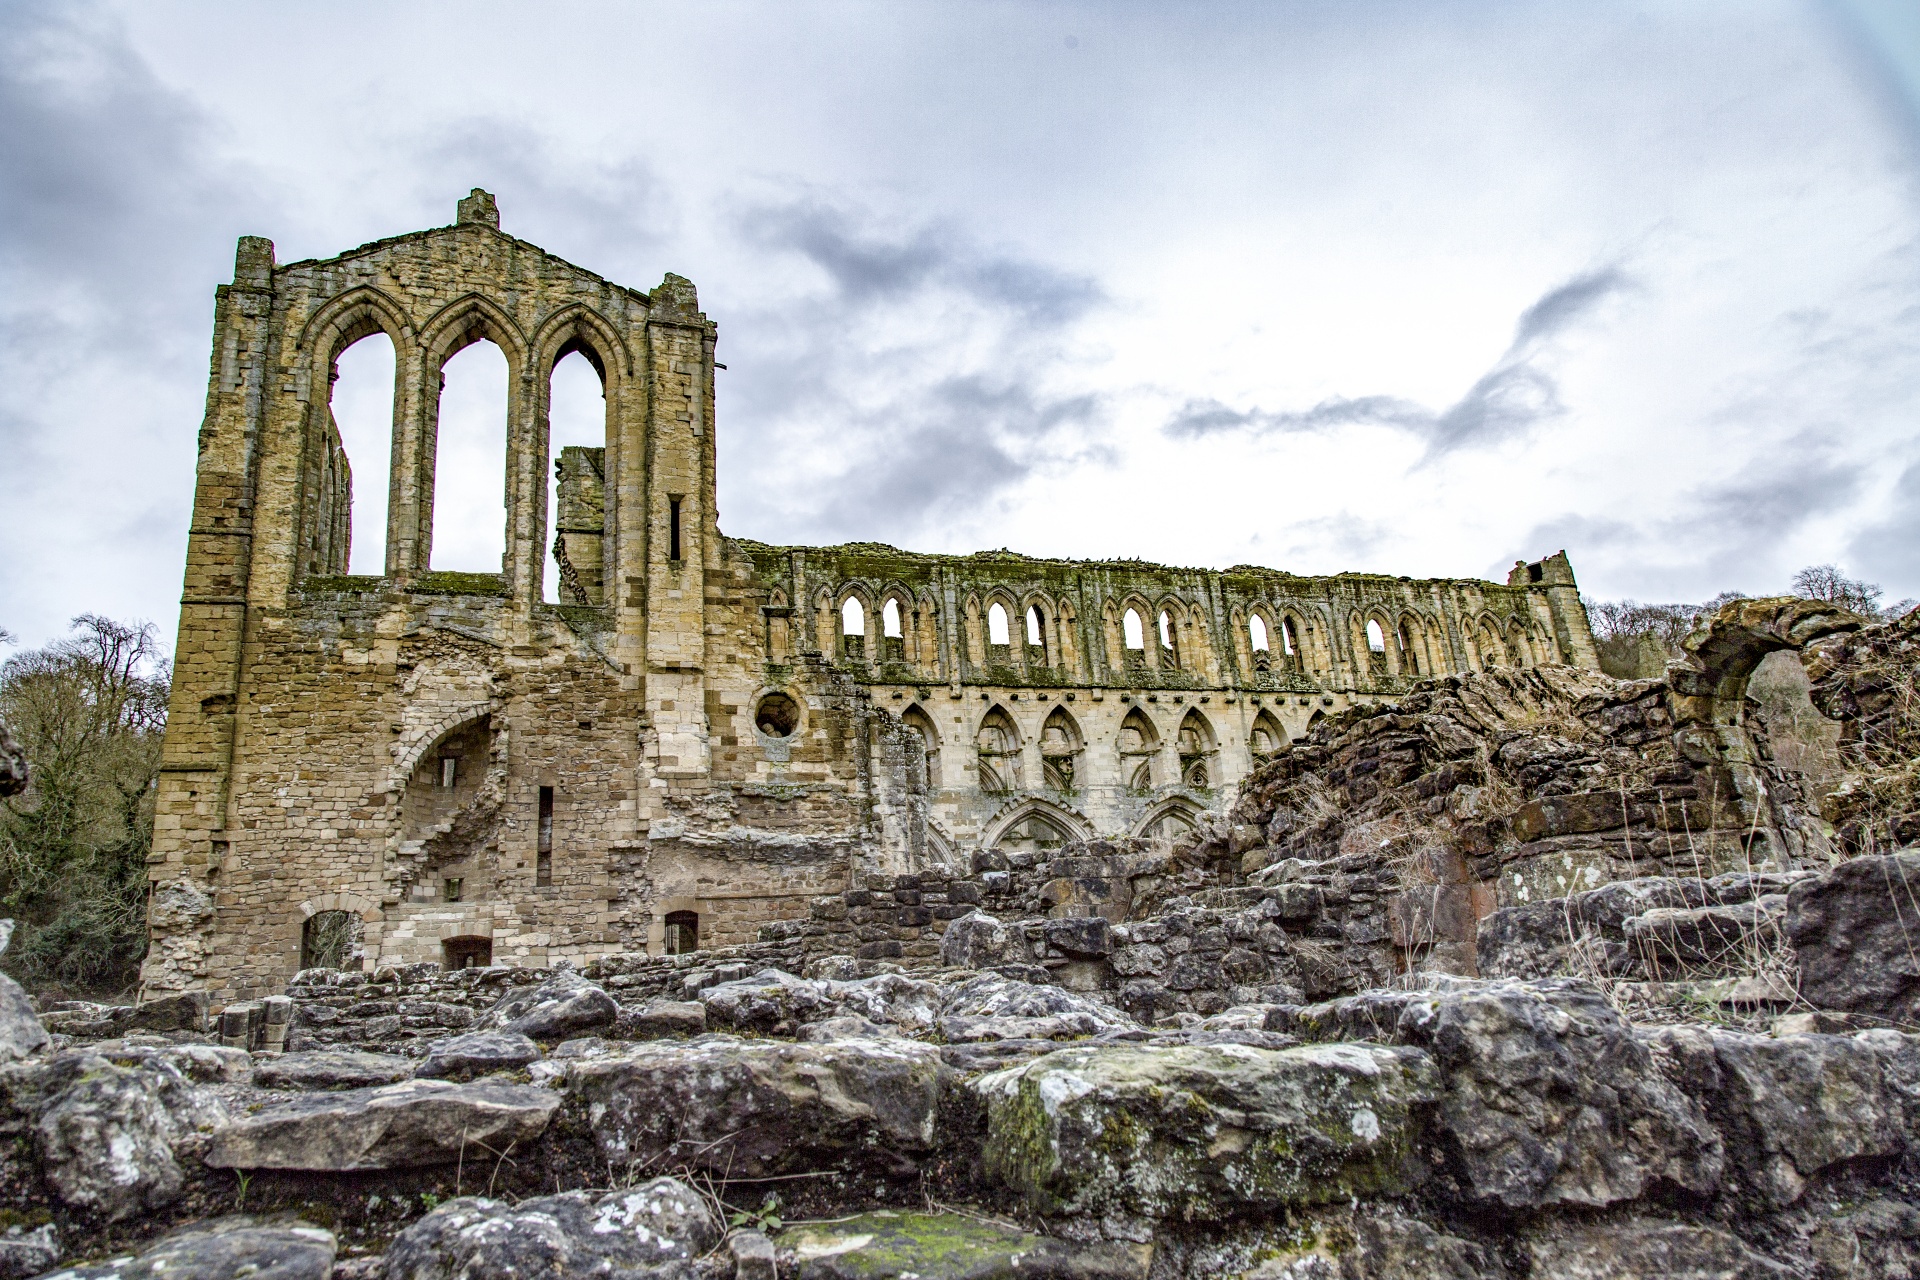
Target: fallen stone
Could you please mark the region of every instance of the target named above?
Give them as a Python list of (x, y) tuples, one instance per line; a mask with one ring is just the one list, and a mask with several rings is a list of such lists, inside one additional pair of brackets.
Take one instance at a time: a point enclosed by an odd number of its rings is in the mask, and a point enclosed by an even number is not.
[(1418, 1050), (1365, 1045), (1304, 1046), (1276, 1051), (1241, 1046), (1179, 1047), (1115, 1045), (1062, 1049), (1028, 1064), (984, 1076), (972, 1085), (988, 1106), (986, 1168), (1047, 1216), (1112, 1213), (1155, 1219), (1213, 1219), (1286, 1206), (1408, 1191), (1424, 1173), (1414, 1155), (1422, 1107), (1436, 1099), (1439, 1083), (1427, 1054)]
[(778, 1254), (773, 1241), (760, 1231), (740, 1228), (729, 1235), (727, 1243), (732, 1260), (733, 1280), (779, 1280)]
[(53, 1225), (49, 1223), (27, 1232), (16, 1225), (0, 1236), (0, 1280), (24, 1280), (55, 1268), (64, 1254)]
[(622, 1009), (614, 1033), (624, 1039), (636, 1040), (699, 1035), (706, 1031), (706, 1009), (702, 1003), (691, 1001), (662, 1001), (652, 1002), (637, 1009)]
[(114, 1066), (99, 1058), (83, 1058), (69, 1067), (83, 1072), (56, 1095), (33, 1129), (35, 1145), (45, 1176), (63, 1202), (113, 1222), (169, 1205), (180, 1196), (185, 1180), (171, 1148), (176, 1126), (163, 1101), (159, 1081), (152, 1073)]
[(944, 967), (965, 969), (985, 969), (1015, 957), (1016, 949), (1009, 931), (1000, 920), (977, 910), (950, 923), (942, 936), (940, 958)]
[(526, 1066), (542, 1057), (540, 1047), (525, 1034), (502, 1031), (485, 1031), (447, 1037), (431, 1043), (426, 1057), (414, 1073), (418, 1078), (465, 1080), (497, 1071), (515, 1070)]
[(213, 1135), (204, 1163), (215, 1168), (268, 1168), (340, 1172), (418, 1167), (499, 1156), (513, 1145), (535, 1141), (544, 1131), (561, 1101), (557, 1094), (528, 1086), (484, 1083), (455, 1084), (437, 1080), (416, 1080), (381, 1088), (312, 1094), (233, 1121)]
[(1146, 1280), (1150, 1248), (1107, 1242), (1079, 1243), (1024, 1232), (959, 1214), (878, 1211), (831, 1223), (792, 1228), (777, 1239), (778, 1250), (792, 1259), (788, 1273), (794, 1280), (874, 1280), (878, 1277), (913, 1276), (925, 1280)]
[(1721, 1138), (1699, 1104), (1664, 1077), (1631, 1027), (1597, 992), (1574, 982), (1560, 982), (1463, 984), (1448, 994), (1422, 996), (1407, 1003), (1398, 1021), (1398, 1039), (1430, 1050), (1446, 1079), (1436, 1122), (1443, 1141), (1453, 1148), (1471, 1196), (1516, 1208), (1565, 1204), (1598, 1206), (1639, 1197), (1654, 1180), (1664, 1179), (1701, 1195), (1717, 1190), (1725, 1160)]
[(174, 1031), (204, 1034), (208, 1028), (209, 995), (203, 990), (156, 998), (136, 1005), (126, 1022), (127, 1030), (156, 1033)]
[(548, 1280), (577, 1280), (608, 1276), (676, 1276), (692, 1274), (672, 1265), (699, 1257), (719, 1242), (723, 1229), (704, 1201), (684, 1183), (663, 1176), (635, 1188), (598, 1195), (577, 1191), (525, 1200), (515, 1205), (478, 1197), (459, 1198), (439, 1207), (401, 1232), (387, 1252), (386, 1280), (511, 1280), (536, 1276)]
[(605, 990), (575, 972), (562, 969), (537, 986), (510, 991), (473, 1023), (475, 1031), (503, 1031), (542, 1041), (553, 1041), (612, 1028), (619, 1014), (619, 1006)]
[(1784, 929), (1796, 952), (1801, 995), (1815, 1007), (1866, 1014), (1908, 1025), (1920, 1023), (1920, 947), (1913, 943), (1920, 925), (1920, 853), (1903, 853), (1846, 860), (1824, 875), (1792, 885)]
[(710, 985), (699, 993), (709, 1027), (788, 1036), (801, 1024), (829, 1016), (834, 1012), (827, 982), (802, 978), (770, 968), (747, 978)]
[(1759, 931), (1771, 927), (1774, 916), (1753, 902), (1732, 905), (1689, 908), (1657, 908), (1627, 919), (1621, 928), (1626, 941), (1636, 952), (1642, 968), (1650, 977), (1659, 978), (1697, 966), (1714, 964), (1740, 955), (1765, 943)]
[(204, 1083), (243, 1083), (251, 1078), (254, 1067), (253, 1055), (242, 1049), (212, 1044), (177, 1044), (130, 1036), (124, 1040), (95, 1042), (87, 1050), (122, 1065), (134, 1065)]
[(330, 1232), (313, 1226), (265, 1227), (242, 1218), (238, 1224), (217, 1221), (171, 1235), (133, 1258), (117, 1258), (104, 1263), (65, 1269), (46, 1276), (47, 1280), (329, 1280), (336, 1255), (336, 1240)]
[(21, 987), (10, 977), (0, 973), (0, 1063), (24, 1059), (47, 1047), (50, 1042), (49, 1034), (34, 1011), (31, 999)]
[(930, 1028), (935, 1024), (945, 993), (938, 985), (897, 974), (884, 974), (866, 978), (826, 983), (826, 995), (836, 1008), (835, 1016), (858, 1016), (879, 1024), (919, 1029)]
[(967, 981), (949, 993), (941, 1007), (938, 1027), (944, 1039), (954, 1043), (994, 1039), (1040, 1038), (1053, 1039), (1094, 1035), (1107, 1030), (1139, 1026), (1128, 1014), (1099, 999), (1052, 985), (1039, 985), (987, 972)]
[(404, 1080), (414, 1075), (414, 1063), (405, 1057), (348, 1050), (321, 1050), (286, 1054), (268, 1060), (252, 1070), (252, 1078), (256, 1088), (281, 1090), (327, 1090), (376, 1086)]
[(812, 1044), (746, 1040), (710, 1034), (687, 1042), (641, 1044), (621, 1057), (568, 1063), (567, 1088), (581, 1102), (602, 1156), (616, 1167), (688, 1165), (717, 1173), (753, 1177), (863, 1166), (894, 1174), (909, 1174), (936, 1145), (937, 1105), (947, 1070), (936, 1047), (895, 1038)]
[(1735, 1235), (1717, 1228), (1654, 1220), (1634, 1219), (1623, 1222), (1591, 1225), (1558, 1221), (1531, 1234), (1525, 1243), (1532, 1275), (1560, 1280), (1724, 1280), (1787, 1280), (1793, 1274), (1785, 1267), (1755, 1252)]
[(1907, 1111), (1899, 1094), (1888, 1086), (1881, 1056), (1871, 1039), (1815, 1035), (1778, 1038), (1725, 1031), (1710, 1032), (1717, 1071), (1697, 1068), (1686, 1072), (1686, 1080), (1707, 1099), (1728, 1138), (1728, 1166), (1772, 1208), (1782, 1208), (1799, 1199), (1810, 1177), (1841, 1162), (1897, 1156), (1908, 1149)]

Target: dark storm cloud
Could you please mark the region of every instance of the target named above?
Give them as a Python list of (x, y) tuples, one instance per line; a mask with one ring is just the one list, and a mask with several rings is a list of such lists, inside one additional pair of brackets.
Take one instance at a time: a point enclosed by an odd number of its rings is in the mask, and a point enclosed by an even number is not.
[[(1063, 349), (1074, 324), (1107, 301), (1095, 281), (980, 244), (949, 225), (890, 225), (863, 210), (811, 195), (786, 204), (756, 204), (738, 216), (745, 242), (775, 261), (799, 259), (819, 271), (819, 283), (770, 308), (761, 300), (737, 299), (726, 345), (734, 352), (724, 439), (742, 478), (724, 497), (729, 527), (754, 536), (834, 540), (862, 536), (909, 542), (940, 539), (944, 527), (991, 509), (997, 499), (1038, 472), (1069, 459), (1101, 461), (1088, 436), (1103, 418), (1103, 397), (1057, 386), (1070, 359)], [(795, 464), (833, 476), (812, 487), (774, 481)]]
[(1020, 313), (1032, 323), (1045, 326), (1070, 322), (1105, 300), (1095, 281), (1009, 255), (984, 250), (949, 226), (920, 226), (903, 230), (878, 227), (847, 209), (812, 199), (789, 204), (757, 207), (743, 213), (739, 224), (749, 240), (770, 251), (799, 253), (825, 272), (841, 298), (849, 302), (894, 299), (936, 287), (953, 288), (982, 302)]
[[(265, 186), (242, 167), (216, 159), (212, 129), (188, 100), (155, 77), (116, 21), (89, 4), (0, 6), (0, 317), (0, 535), (0, 599), (11, 627), (31, 643), (53, 633), (79, 608), (162, 614), (172, 592), (152, 584), (178, 581), (180, 542), (191, 500), (195, 432), (201, 411), (212, 283), (230, 276), (235, 235), (264, 225)], [(62, 581), (87, 583), (83, 605)]]
[(1424, 462), (1475, 445), (1511, 439), (1564, 412), (1555, 380), (1541, 364), (1559, 338), (1604, 300), (1629, 286), (1627, 278), (1615, 267), (1572, 278), (1543, 295), (1520, 315), (1512, 341), (1500, 360), (1453, 405), (1438, 412), (1412, 401), (1392, 396), (1335, 397), (1302, 411), (1237, 410), (1217, 400), (1189, 400), (1164, 427), (1171, 436), (1191, 438), (1235, 432), (1255, 435), (1318, 432), (1359, 425), (1383, 426), (1402, 430), (1426, 440)]
[[(116, 27), (86, 7), (12, 6), (0, 10), (0, 196), (0, 266), (15, 283), (8, 310), (25, 303), (30, 288), (58, 317), (69, 308), (110, 301), (117, 311), (172, 313), (180, 304), (169, 291), (204, 274), (191, 248), (232, 242), (225, 229), (260, 205), (240, 173), (210, 160), (206, 123), (181, 95), (159, 82)], [(138, 325), (112, 328), (115, 345), (142, 339)], [(191, 301), (207, 302), (202, 290)]]

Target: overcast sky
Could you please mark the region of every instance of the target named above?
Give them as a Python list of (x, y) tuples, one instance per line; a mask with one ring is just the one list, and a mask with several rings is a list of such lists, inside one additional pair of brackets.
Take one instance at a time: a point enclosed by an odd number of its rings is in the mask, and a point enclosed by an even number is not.
[[(0, 0), (0, 625), (37, 644), (87, 610), (174, 628), (216, 284), (231, 278), (234, 237), (267, 235), (283, 263), (446, 222), (470, 186), (497, 193), (504, 229), (617, 281), (649, 289), (669, 270), (692, 278), (718, 329), (721, 528), (771, 542), (881, 541), (932, 552), (1007, 546), (1035, 554), (1503, 579), (1506, 566), (1565, 547), (1588, 594), (1670, 601), (1779, 590), (1801, 564), (1832, 560), (1904, 597), (1920, 593), (1920, 129), (1914, 109), (1920, 9), (1895, 2), (1491, 3), (699, 4), (32, 4)], [(502, 365), (481, 345), (449, 366), (441, 564), (481, 569), (497, 550)], [(370, 341), (346, 357), (337, 403), (357, 470), (359, 531), (379, 529), (389, 356)], [(556, 431), (584, 442), (596, 390), (582, 365), (559, 378)], [(355, 569), (379, 558), (377, 538), (360, 538)]]

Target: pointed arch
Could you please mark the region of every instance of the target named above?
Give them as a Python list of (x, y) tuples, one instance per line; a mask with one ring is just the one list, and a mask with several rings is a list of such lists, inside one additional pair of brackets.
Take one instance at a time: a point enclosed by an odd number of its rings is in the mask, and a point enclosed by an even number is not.
[(1510, 618), (1508, 622), (1506, 642), (1513, 661), (1516, 666), (1526, 667), (1535, 665), (1528, 635), (1518, 619)]
[(1128, 788), (1137, 791), (1151, 790), (1159, 780), (1156, 776), (1155, 761), (1160, 751), (1159, 734), (1151, 719), (1137, 706), (1130, 709), (1122, 721), (1117, 740), (1119, 773)]
[(404, 362), (404, 353), (414, 346), (415, 333), (403, 307), (393, 298), (373, 285), (360, 285), (345, 291), (320, 306), (303, 326), (297, 349), (308, 353), (310, 376), (318, 375), (318, 385), (324, 385), (328, 368), (343, 350), (377, 330), (385, 332), (394, 343), (397, 357)]
[(1082, 784), (1080, 764), (1084, 750), (1084, 738), (1077, 722), (1064, 706), (1056, 706), (1048, 715), (1042, 725), (1039, 745), (1042, 762), (1043, 786), (1060, 791), (1074, 791)]
[(576, 350), (586, 357), (605, 381), (630, 378), (632, 370), (631, 354), (615, 327), (594, 309), (584, 303), (574, 302), (561, 307), (544, 320), (536, 330), (531, 342), (537, 366), (549, 372), (562, 359)]
[(1176, 748), (1180, 763), (1180, 786), (1208, 789), (1220, 785), (1217, 738), (1210, 722), (1197, 708), (1192, 708), (1182, 718), (1177, 734)]
[(1157, 649), (1157, 668), (1164, 670), (1183, 670), (1189, 665), (1188, 637), (1183, 634), (1186, 610), (1184, 603), (1175, 597), (1165, 597), (1154, 611), (1153, 634)]
[(1051, 600), (1039, 593), (1029, 593), (1023, 601), (1022, 627), (1027, 665), (1030, 669), (1047, 669), (1060, 665), (1058, 636), (1055, 627), (1055, 610)]
[(1196, 828), (1203, 811), (1195, 804), (1184, 797), (1175, 796), (1166, 799), (1152, 806), (1136, 823), (1131, 833), (1132, 837), (1171, 841)]
[(840, 657), (850, 662), (859, 663), (865, 662), (873, 647), (871, 641), (875, 623), (872, 597), (861, 584), (851, 583), (842, 586), (837, 594), (838, 652)]
[(1005, 708), (996, 703), (983, 716), (975, 735), (979, 791), (990, 794), (1006, 794), (1022, 789), (1021, 740), (1017, 725)]
[(989, 820), (982, 834), (980, 847), (988, 849), (1000, 847), (1015, 841), (1046, 844), (1046, 837), (1030, 835), (1030, 824), (1037, 824), (1054, 834), (1053, 845), (1086, 841), (1095, 838), (1094, 827), (1084, 816), (1056, 802), (1041, 797), (1030, 797), (1010, 806)]
[(926, 791), (930, 794), (939, 790), (942, 784), (940, 762), (940, 742), (938, 730), (931, 715), (917, 703), (909, 706), (901, 715), (902, 724), (909, 730), (919, 735), (921, 743), (921, 775)]
[(517, 323), (501, 306), (480, 294), (471, 292), (446, 304), (422, 326), (420, 344), (428, 367), (437, 371), (452, 355), (484, 336), (501, 347), (508, 360), (511, 376), (517, 381), (526, 367), (529, 349), (526, 336)]
[(1478, 623), (1476, 631), (1476, 646), (1482, 671), (1510, 665), (1497, 625), (1490, 615), (1483, 615)]
[(1396, 628), (1395, 641), (1401, 674), (1410, 678), (1432, 674), (1430, 658), (1424, 651), (1425, 628), (1418, 616), (1410, 612), (1402, 614)]
[(396, 548), (393, 525), (397, 478), (392, 465), (407, 429), (415, 331), (398, 302), (377, 288), (363, 285), (345, 291), (321, 306), (303, 327), (298, 346), (305, 358), (295, 365), (296, 391), (307, 404), (300, 453), (303, 477), (295, 540), (298, 567), (305, 572), (349, 572), (351, 565), (350, 533), (355, 515), (352, 460), (333, 410), (333, 394), (341, 355), (365, 338), (384, 333), (391, 344), (394, 362), (385, 440), (378, 459), (362, 458), (366, 478), (386, 473), (384, 516), (379, 532), (383, 550), (380, 573), (392, 573)]
[(942, 675), (943, 667), (939, 605), (932, 593), (924, 590), (916, 597), (912, 645), (916, 655), (912, 660), (925, 671), (937, 676)]
[(1283, 750), (1290, 741), (1284, 728), (1269, 710), (1263, 708), (1256, 716), (1249, 734), (1249, 750), (1251, 758), (1256, 766), (1265, 759)]

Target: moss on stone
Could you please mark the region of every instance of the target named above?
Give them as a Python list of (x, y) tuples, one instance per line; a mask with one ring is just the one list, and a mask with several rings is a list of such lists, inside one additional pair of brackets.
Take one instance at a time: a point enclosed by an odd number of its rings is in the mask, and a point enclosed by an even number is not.
[(420, 575), (407, 588), (411, 593), (420, 594), (484, 596), (503, 598), (509, 594), (504, 574), (448, 571), (435, 571)]

